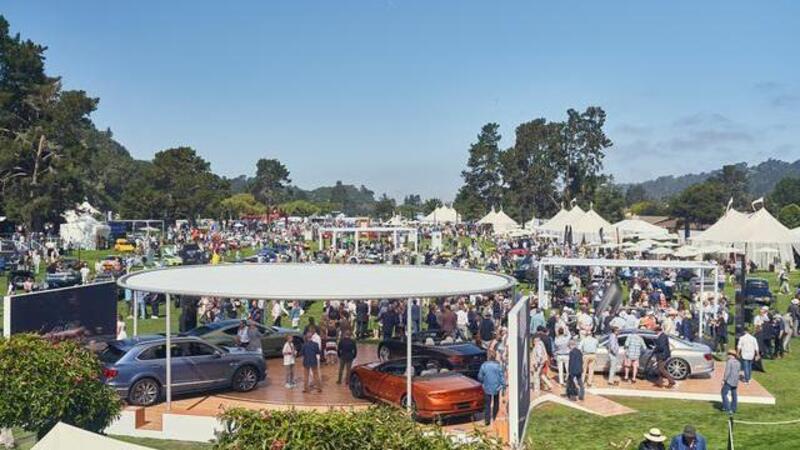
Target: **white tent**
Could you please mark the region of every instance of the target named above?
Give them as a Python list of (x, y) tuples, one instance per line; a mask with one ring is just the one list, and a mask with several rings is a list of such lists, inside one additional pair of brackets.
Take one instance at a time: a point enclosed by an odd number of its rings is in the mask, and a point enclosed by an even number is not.
[(400, 215), (396, 214), (390, 219), (386, 222), (386, 225), (391, 226), (404, 226), (407, 224), (407, 220), (403, 217)]
[(492, 224), (493, 220), (498, 215), (493, 206), (490, 211), (480, 219), (476, 222), (476, 224), (481, 225), (485, 225)]
[(98, 238), (108, 239), (110, 235), (110, 227), (96, 219), (91, 212), (78, 212), (84, 209), (79, 205), (77, 210), (67, 210), (61, 215), (65, 219), (65, 223), (60, 225), (59, 234), (64, 243), (68, 245), (86, 250), (96, 250)]
[(560, 239), (564, 238), (565, 226), (575, 224), (582, 216), (586, 214), (579, 206), (575, 205), (569, 210), (561, 209), (556, 215), (539, 227), (539, 230), (558, 235)]
[(524, 228), (531, 230), (535, 229), (545, 222), (544, 221), (535, 217), (533, 217), (533, 218), (524, 224)]
[(109, 437), (94, 433), (60, 422), (32, 447), (32, 450), (71, 450), (75, 449), (88, 450), (106, 450), (110, 449), (119, 450), (147, 450), (150, 448), (113, 439)]
[(512, 230), (519, 229), (520, 225), (509, 216), (501, 209), (499, 212), (497, 212), (490, 223), (492, 227), (494, 232), (497, 234), (510, 232)]
[[(746, 250), (746, 258), (756, 263), (759, 268), (766, 269), (771, 264), (775, 263), (783, 265), (787, 264), (794, 267), (793, 251), (800, 246), (800, 241), (796, 235), (782, 224), (765, 209), (765, 207), (747, 215), (731, 209), (715, 224), (697, 237), (691, 241), (700, 248), (720, 245), (731, 246), (740, 250)], [(769, 251), (764, 249), (773, 249), (777, 251)]]
[(458, 223), (461, 221), (461, 217), (454, 208), (445, 206), (437, 207), (437, 208), (425, 217), (422, 221), (428, 223), (438, 224), (449, 223)]
[(641, 219), (634, 218), (632, 219), (626, 219), (613, 224), (613, 228), (619, 233), (620, 237), (624, 238), (630, 236), (646, 236), (650, 237), (655, 236), (662, 236), (668, 234), (668, 230), (664, 228), (651, 224)]
[(602, 240), (610, 240), (612, 231), (612, 225), (592, 209), (590, 209), (577, 220), (570, 224), (572, 228), (573, 243), (588, 242), (599, 242)]

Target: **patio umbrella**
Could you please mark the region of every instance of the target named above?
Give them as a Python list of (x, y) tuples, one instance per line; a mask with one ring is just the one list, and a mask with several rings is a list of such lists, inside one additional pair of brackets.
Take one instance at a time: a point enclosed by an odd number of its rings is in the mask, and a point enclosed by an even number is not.
[(649, 253), (653, 255), (671, 255), (675, 252), (672, 249), (663, 247), (658, 247), (654, 249), (653, 249), (648, 252)]
[(779, 250), (771, 247), (764, 247), (758, 249), (754, 251), (754, 253), (761, 254), (775, 254), (779, 253)]

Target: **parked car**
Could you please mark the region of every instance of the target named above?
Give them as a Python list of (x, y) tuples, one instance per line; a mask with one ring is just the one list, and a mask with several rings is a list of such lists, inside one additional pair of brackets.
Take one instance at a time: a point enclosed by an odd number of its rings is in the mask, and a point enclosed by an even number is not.
[(745, 309), (746, 308), (752, 309), (764, 306), (772, 307), (775, 301), (774, 295), (772, 293), (768, 282), (766, 279), (758, 278), (748, 278), (745, 282), (745, 286), (743, 296)]
[(198, 245), (193, 243), (183, 245), (177, 254), (181, 258), (183, 265), (194, 265), (207, 264), (210, 260), (210, 255)]
[(25, 281), (30, 278), (33, 279), (35, 278), (35, 274), (31, 270), (25, 269), (18, 269), (11, 269), (8, 274), (11, 285), (12, 283), (15, 289), (23, 289)]
[[(172, 393), (179, 394), (229, 388), (241, 392), (253, 390), (266, 376), (266, 366), (261, 354), (240, 349), (214, 346), (196, 337), (176, 337), (171, 341)], [(98, 355), (103, 367), (103, 381), (132, 405), (149, 406), (158, 402), (165, 393), (166, 373), (166, 338), (162, 336), (142, 336), (135, 338), (109, 342), (104, 350)]]
[(273, 249), (268, 247), (262, 247), (256, 254), (246, 258), (245, 261), (250, 262), (259, 262), (259, 261), (267, 263), (277, 262), (280, 257), (278, 253)]
[[(714, 361), (710, 347), (703, 344), (690, 342), (674, 336), (669, 336), (669, 340), (671, 352), (671, 357), (666, 364), (666, 369), (675, 380), (682, 380), (694, 375), (711, 374), (714, 369)], [(657, 335), (653, 332), (640, 330), (636, 332), (644, 339), (646, 349), (642, 353), (639, 366), (646, 369), (640, 371), (640, 375), (644, 377), (655, 362), (651, 357)], [(595, 372), (605, 372), (609, 371), (609, 365), (607, 348), (608, 336), (604, 336), (599, 339), (600, 343), (596, 353)], [(618, 337), (619, 345), (623, 348), (627, 338), (634, 330), (622, 330)]]
[(174, 246), (167, 246), (169, 247), (164, 247), (163, 252), (163, 262), (165, 266), (179, 266), (183, 264), (183, 260), (178, 254)]
[(114, 250), (116, 252), (124, 253), (125, 252), (131, 252), (135, 251), (135, 244), (124, 238), (120, 238), (115, 241)]
[(82, 283), (81, 275), (79, 272), (71, 268), (64, 268), (56, 270), (55, 272), (47, 272), (44, 281), (47, 289), (61, 288), (78, 285)]
[[(470, 342), (442, 342), (444, 336), (437, 331), (422, 331), (412, 334), (412, 355), (434, 357), (447, 360), (450, 364), (452, 370), (463, 374), (472, 378), (476, 378), (481, 365), (486, 359), (486, 351), (480, 347)], [(407, 349), (405, 336), (381, 341), (378, 346), (378, 355), (381, 362), (406, 356)]]
[[(471, 415), (482, 411), (484, 406), (484, 394), (480, 383), (455, 371), (447, 369), (452, 366), (448, 360), (430, 356), (421, 356), (412, 358), (413, 369), (411, 405), (415, 418), (437, 420), (445, 417)], [(405, 406), (407, 397), (406, 358), (384, 362), (375, 362), (354, 367), (349, 380), (349, 387), (353, 396), (357, 398), (369, 398), (400, 406)]]
[[(237, 319), (219, 321), (200, 326), (179, 335), (182, 336), (193, 336), (201, 338), (212, 344), (223, 346), (236, 346), (236, 338), (238, 329), (241, 321)], [(295, 348), (299, 351), (302, 346), (304, 341), (300, 332), (293, 329), (256, 324), (257, 328), (262, 335), (262, 348), (264, 357), (278, 356), (282, 356), (282, 349), (287, 335), (292, 335)]]

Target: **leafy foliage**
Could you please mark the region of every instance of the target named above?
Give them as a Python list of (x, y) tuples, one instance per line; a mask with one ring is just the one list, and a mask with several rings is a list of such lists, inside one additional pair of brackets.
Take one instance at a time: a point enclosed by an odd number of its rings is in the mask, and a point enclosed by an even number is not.
[(792, 203), (781, 208), (777, 218), (782, 224), (791, 229), (795, 228), (800, 227), (800, 207), (796, 204)]
[(0, 385), (0, 427), (18, 427), (42, 436), (60, 421), (96, 432), (103, 430), (119, 415), (121, 404), (117, 394), (101, 381), (101, 365), (90, 351), (73, 342), (53, 343), (32, 335), (16, 335), (10, 338), (0, 339), (0, 371), (3, 375)]
[(779, 181), (770, 195), (767, 205), (771, 211), (775, 212), (779, 211), (785, 206), (792, 204), (800, 204), (800, 177), (787, 177)]
[(456, 206), (464, 216), (471, 219), (483, 216), (490, 207), (500, 207), (503, 194), (502, 178), (500, 171), (500, 164), (501, 152), (499, 146), (501, 136), (498, 131), (500, 126), (496, 123), (489, 123), (483, 126), (476, 142), (470, 146), (467, 164), (468, 169), (462, 172), (464, 184), (456, 199)]
[(451, 440), (438, 429), (429, 430), (418, 425), (399, 410), (386, 407), (374, 407), (364, 410), (349, 412), (280, 411), (256, 411), (240, 408), (226, 410), (220, 417), (224, 424), (224, 431), (219, 435), (214, 447), (216, 450), (261, 449), (299, 450), (316, 449), (402, 450), (449, 450), (455, 448), (466, 450), (499, 450), (503, 447), (499, 442), (482, 434), (475, 434), (475, 442), (455, 447)]
[(709, 224), (713, 223), (722, 215), (727, 199), (727, 193), (722, 184), (716, 181), (706, 181), (706, 182), (693, 185), (685, 190), (673, 200), (671, 207), (672, 217), (677, 217), (682, 219), (683, 223), (696, 224)]
[(237, 193), (221, 201), (220, 205), (224, 213), (228, 215), (231, 218), (238, 218), (244, 215), (258, 215), (266, 213), (266, 207), (255, 199), (253, 195), (249, 193)]
[(261, 159), (257, 161), (256, 170), (256, 174), (251, 186), (253, 194), (257, 200), (265, 204), (270, 208), (272, 206), (282, 202), (286, 197), (286, 185), (292, 181), (289, 178), (290, 173), (286, 167), (276, 159)]
[(305, 200), (296, 200), (279, 205), (279, 209), (287, 215), (294, 216), (306, 217), (322, 213), (322, 208), (315, 204)]

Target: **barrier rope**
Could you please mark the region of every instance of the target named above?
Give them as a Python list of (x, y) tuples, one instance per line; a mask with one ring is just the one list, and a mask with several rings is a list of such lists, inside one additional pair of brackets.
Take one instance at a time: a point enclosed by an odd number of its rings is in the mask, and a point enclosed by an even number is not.
[(795, 424), (800, 423), (800, 419), (788, 420), (789, 421), (767, 422), (760, 422), (750, 421), (738, 420), (734, 419), (732, 423), (747, 425), (784, 425)]

